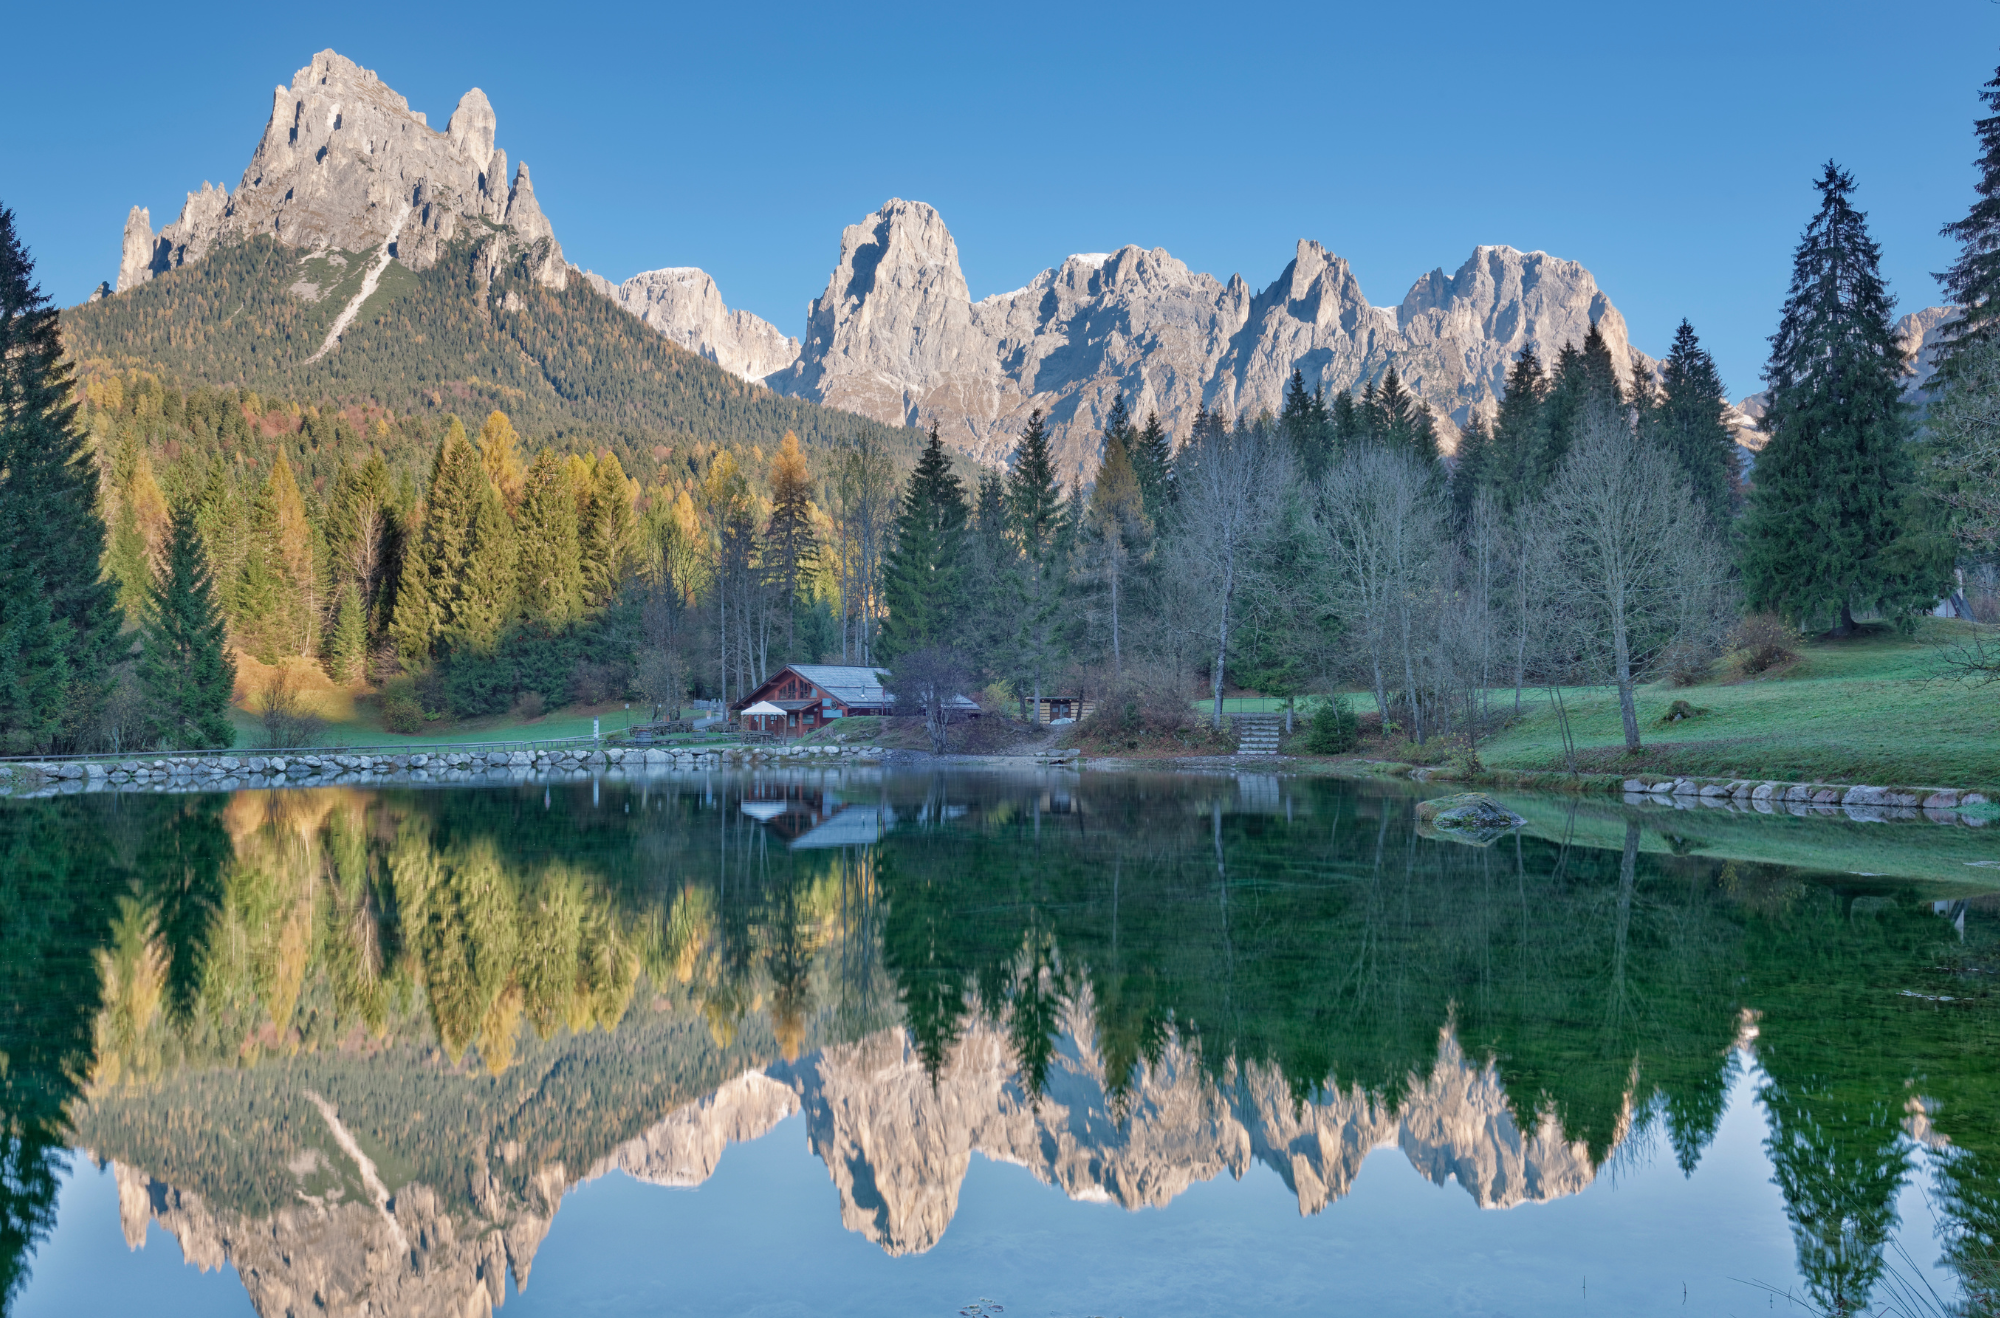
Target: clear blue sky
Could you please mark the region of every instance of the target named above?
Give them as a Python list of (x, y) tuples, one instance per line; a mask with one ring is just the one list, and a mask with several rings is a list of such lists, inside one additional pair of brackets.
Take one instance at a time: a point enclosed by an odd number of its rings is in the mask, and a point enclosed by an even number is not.
[(1853, 170), (1902, 311), (1939, 301), (1932, 273), (1951, 259), (1937, 228), (1969, 205), (1976, 91), (2000, 62), (2000, 6), (1985, 0), (1794, 4), (1701, 2), (1661, 6), (1583, 4), (1153, 5), (433, 5), (203, 6), (15, 4), (5, 21), (10, 83), (0, 126), (0, 201), (14, 208), (50, 294), (67, 305), (116, 272), (124, 213), (143, 203), (163, 225), (204, 178), (236, 186), (269, 112), (271, 90), (328, 45), (373, 70), (440, 126), (466, 87), (482, 86), (499, 114), (499, 144), (533, 168), (537, 193), (571, 261), (615, 278), (662, 265), (700, 265), (715, 275), (725, 298), (797, 334), (835, 259), (839, 232), (894, 194), (933, 203), (954, 232), (974, 297), (1014, 288), (1071, 252), (1160, 245), (1195, 268), (1266, 285), (1308, 236), (1348, 258), (1372, 303), (1392, 306), (1432, 266), (1454, 270), (1480, 242), (1541, 249), (1584, 262), (1629, 320), (1637, 346), (1658, 355), (1684, 315), (1716, 354), (1733, 398), (1755, 390), (1797, 235), (1815, 203), (1809, 183), (1829, 156)]

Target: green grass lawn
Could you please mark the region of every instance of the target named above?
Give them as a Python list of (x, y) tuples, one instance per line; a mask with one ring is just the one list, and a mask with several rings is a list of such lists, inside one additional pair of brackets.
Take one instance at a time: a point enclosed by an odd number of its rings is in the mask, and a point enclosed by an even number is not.
[[(635, 703), (629, 711), (622, 702), (601, 706), (572, 706), (552, 711), (538, 719), (524, 720), (507, 714), (435, 724), (416, 734), (400, 735), (383, 729), (374, 701), (356, 702), (353, 719), (329, 722), (315, 744), (320, 747), (462, 745), (482, 742), (548, 740), (590, 736), (594, 717), (604, 735), (647, 720), (651, 708)], [(264, 744), (264, 734), (256, 716), (237, 708), (230, 711), (237, 730), (236, 749), (247, 750)]]
[[(1626, 755), (1615, 692), (1606, 687), (1563, 692), (1583, 771), (1638, 772), (1888, 785), (2000, 789), (2000, 685), (1975, 687), (1953, 680), (1944, 668), (1938, 647), (1967, 633), (1968, 624), (1926, 618), (1913, 638), (1880, 631), (1845, 640), (1809, 642), (1789, 667), (1758, 679), (1744, 679), (1723, 663), (1711, 681), (1689, 688), (1642, 687), (1637, 700), (1643, 748), (1637, 756)], [(1524, 718), (1480, 747), (1480, 759), (1491, 769), (1560, 771), (1565, 767), (1557, 718), (1544, 692), (1524, 697)], [(1708, 712), (1669, 726), (1658, 721), (1677, 698)]]

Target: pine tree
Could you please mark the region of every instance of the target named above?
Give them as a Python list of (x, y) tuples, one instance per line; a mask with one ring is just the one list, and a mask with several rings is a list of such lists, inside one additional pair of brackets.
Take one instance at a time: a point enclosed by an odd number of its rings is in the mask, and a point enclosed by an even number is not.
[(1102, 584), (1115, 681), (1122, 685), (1124, 645), (1122, 620), (1127, 608), (1129, 566), (1146, 552), (1152, 529), (1146, 517), (1139, 481), (1128, 450), (1130, 428), (1113, 426), (1105, 431), (1103, 459), (1081, 523), (1086, 555)]
[(378, 453), (357, 468), (343, 462), (325, 518), (332, 581), (355, 584), (366, 619), (378, 616), (378, 600), (387, 578), (394, 535), (393, 493), (387, 465)]
[(1307, 389), (1300, 369), (1295, 366), (1288, 381), (1279, 419), (1306, 480), (1316, 480), (1328, 466), (1331, 456), (1332, 438), (1326, 425), (1327, 415), (1322, 396), (1318, 392)]
[(518, 506), (525, 476), (518, 454), (518, 436), (506, 413), (494, 409), (483, 423), (477, 439), (483, 468), (510, 511)]
[(440, 638), (451, 648), (489, 654), (497, 645), (503, 631), (514, 616), (517, 557), (515, 531), (500, 493), (488, 480), (480, 494), (467, 540), (464, 572), (453, 595), (451, 611), (440, 630)]
[(1770, 436), (1756, 463), (1752, 503), (1744, 528), (1743, 571), (1751, 605), (1780, 613), (1802, 627), (1833, 623), (1836, 636), (1853, 631), (1853, 608), (1873, 606), (1900, 617), (1933, 601), (1942, 586), (1935, 564), (1910, 559), (1894, 546), (1902, 532), (1904, 495), (1914, 472), (1908, 441), (1912, 426), (1899, 386), (1906, 367), (1890, 321), (1891, 300), (1879, 270), (1879, 249), (1867, 232), (1864, 215), (1850, 204), (1854, 178), (1830, 161), (1816, 187), (1823, 200), (1796, 251), (1790, 287), (1764, 376), (1772, 397), (1763, 425)]
[(1133, 444), (1133, 464), (1148, 518), (1156, 527), (1162, 525), (1173, 501), (1173, 453), (1171, 440), (1157, 413), (1150, 411), (1146, 422)]
[(1533, 462), (1525, 495), (1532, 497), (1548, 486), (1560, 468), (1586, 415), (1591, 392), (1590, 368), (1582, 351), (1573, 344), (1565, 344), (1557, 353), (1541, 409), (1541, 447)]
[(1492, 439), (1492, 455), (1487, 464), (1504, 507), (1517, 508), (1542, 487), (1537, 466), (1546, 440), (1544, 410), (1547, 388), (1542, 365), (1532, 344), (1524, 346), (1510, 369), (1495, 421)]
[(1723, 386), (1712, 357), (1702, 348), (1689, 322), (1681, 321), (1665, 364), (1656, 406), (1642, 408), (1639, 433), (1666, 446), (1679, 461), (1697, 501), (1717, 529), (1729, 528), (1736, 447), (1734, 436), (1724, 418), (1726, 403)]
[[(1070, 526), (1067, 504), (1056, 475), (1050, 441), (1041, 409), (1035, 409), (1013, 453), (1008, 478), (1008, 502), (1011, 530), (1020, 555), (1013, 611), (1015, 619), (1013, 668), (1017, 691), (1039, 698), (1042, 687), (1054, 670), (1058, 649), (1058, 624)], [(1204, 412), (1207, 425), (1222, 426), (1220, 413)]]
[(615, 599), (623, 585), (637, 542), (637, 521), (633, 506), (633, 490), (616, 455), (608, 451), (599, 454), (592, 467), (587, 509), (579, 523), (579, 537), (582, 554), (585, 603), (592, 608), (603, 607)]
[(196, 505), (196, 517), (214, 582), (218, 602), (233, 628), (236, 615), (235, 587), (240, 577), (247, 552), (247, 525), (233, 483), (223, 462), (216, 461), (211, 464)]
[(1461, 431), (1452, 466), (1450, 487), (1455, 525), (1462, 530), (1470, 525), (1473, 507), (1480, 491), (1493, 489), (1494, 444), (1488, 425), (1481, 414), (1474, 410)]
[(329, 646), (328, 673), (336, 682), (351, 683), (358, 681), (365, 671), (367, 654), (366, 612), (358, 586), (350, 580), (341, 589)]
[(1035, 408), (1013, 454), (1008, 481), (1009, 503), (1015, 530), (1025, 553), (1034, 558), (1053, 547), (1061, 521), (1063, 493), (1055, 472), (1052, 448), (1042, 411)]
[(109, 515), (110, 539), (106, 556), (106, 569), (118, 582), (118, 600), (128, 619), (135, 623), (142, 620), (156, 575), (163, 569), (171, 514), (154, 473), (146, 448), (136, 433), (128, 433), (119, 446), (113, 465)]
[(466, 570), (473, 521), (490, 483), (461, 423), (453, 416), (435, 458), (418, 529), (407, 553), (397, 592), (392, 635), (405, 664), (413, 668), (427, 664), (435, 646), (456, 614), (456, 594)]
[(12, 211), (0, 206), (0, 744), (13, 754), (74, 748), (87, 736), (105, 696), (118, 626), (114, 584), (101, 577), (107, 530), (94, 500), (94, 479), (72, 391), (72, 377), (57, 331), (57, 312), (33, 281), (33, 262), (17, 237)]
[(964, 619), (966, 502), (962, 485), (952, 471), (934, 421), (925, 447), (911, 475), (895, 526), (894, 541), (886, 560), (883, 592), (888, 614), (883, 623), (878, 653), (892, 661), (895, 655), (955, 641)]
[(527, 474), (518, 518), (517, 600), (522, 618), (552, 629), (563, 626), (581, 615), (583, 588), (575, 496), (566, 460), (548, 449), (541, 450)]
[(317, 652), (323, 592), (313, 534), (289, 461), (280, 452), (251, 512), (249, 544), (242, 580), (238, 586), (238, 643), (264, 663), (275, 663), (288, 656), (312, 655)]
[(1348, 451), (1362, 444), (1368, 435), (1367, 419), (1351, 390), (1344, 389), (1336, 393), (1329, 408), (1329, 421), (1334, 447), (1341, 451)]
[(1975, 187), (1977, 198), (1965, 218), (1946, 224), (1940, 232), (1960, 245), (1960, 254), (1949, 270), (1935, 275), (1950, 302), (1961, 308), (1961, 317), (1944, 328), (1944, 345), (1938, 356), (1938, 368), (1948, 376), (1955, 373), (1969, 346), (1994, 339), (2000, 327), (2000, 71), (1980, 92), (1980, 99), (1993, 114), (1975, 120), (1974, 130), (1981, 149), (1975, 164), (1981, 177)]
[(812, 518), (810, 471), (795, 434), (788, 431), (772, 461), (770, 477), (772, 504), (765, 531), (761, 561), (772, 588), (786, 614), (789, 631), (796, 605), (803, 600), (805, 588), (818, 563), (818, 541)]
[(234, 729), (228, 716), (236, 672), (227, 650), (226, 624), (216, 594), (193, 503), (183, 503), (172, 512), (164, 564), (148, 595), (143, 624), (143, 648), (137, 672), (147, 698), (149, 739), (153, 745), (188, 750), (230, 747), (234, 741)]

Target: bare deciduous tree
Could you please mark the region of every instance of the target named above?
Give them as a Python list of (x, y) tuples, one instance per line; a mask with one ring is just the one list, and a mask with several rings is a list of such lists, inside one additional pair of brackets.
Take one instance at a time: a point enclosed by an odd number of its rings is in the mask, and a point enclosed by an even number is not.
[(961, 653), (948, 647), (934, 646), (911, 651), (898, 656), (888, 684), (898, 714), (921, 716), (934, 754), (945, 754), (950, 724), (973, 711), (962, 694), (971, 681), (971, 666)]
[(1205, 633), (1214, 655), (1212, 672), (1213, 726), (1221, 728), (1223, 692), (1232, 618), (1255, 570), (1253, 548), (1266, 532), (1280, 503), (1278, 494), (1293, 477), (1293, 466), (1283, 433), (1260, 426), (1227, 431), (1219, 427), (1189, 443), (1177, 465), (1179, 492), (1172, 569), (1189, 586), (1197, 617), (1190, 621)]
[(1389, 683), (1393, 667), (1400, 667), (1418, 742), (1424, 738), (1418, 666), (1421, 594), (1435, 583), (1438, 556), (1445, 541), (1445, 508), (1441, 491), (1428, 465), (1410, 451), (1372, 446), (1347, 455), (1329, 474), (1319, 490), (1320, 519), (1336, 569), (1341, 602), (1362, 652), (1385, 725), (1391, 708)]
[(1714, 626), (1726, 569), (1714, 532), (1699, 509), (1671, 456), (1639, 443), (1621, 417), (1605, 409), (1588, 416), (1549, 489), (1542, 512), (1547, 568), (1537, 574), (1576, 655), (1618, 689), (1626, 747), (1635, 751), (1641, 746), (1634, 688), (1653, 660), (1678, 639), (1690, 638), (1696, 629)]

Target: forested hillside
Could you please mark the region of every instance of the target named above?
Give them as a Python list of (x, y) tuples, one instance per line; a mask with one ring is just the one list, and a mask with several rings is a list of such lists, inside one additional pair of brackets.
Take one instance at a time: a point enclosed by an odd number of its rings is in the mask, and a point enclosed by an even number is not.
[(578, 280), (559, 291), (536, 284), (518, 265), (487, 274), (474, 241), (455, 242), (437, 265), (419, 274), (394, 261), (335, 349), (312, 361), (344, 304), (359, 290), (370, 253), (300, 253), (264, 237), (221, 247), (202, 260), (110, 298), (70, 309), (61, 316), (64, 343), (87, 377), (136, 368), (178, 383), (282, 395), (308, 405), (371, 406), (405, 416), (483, 416), (494, 407), (507, 411), (525, 436), (569, 449), (610, 448), (642, 480), (661, 449), (689, 445), (772, 448), (789, 429), (809, 447), (870, 434), (892, 452), (915, 453), (914, 432), (771, 393), (684, 351)]

